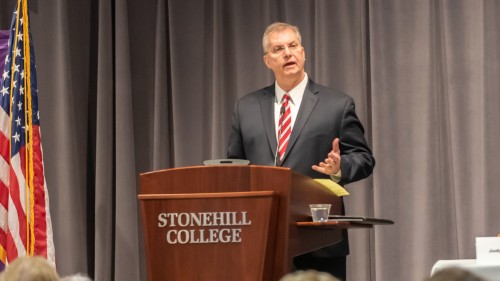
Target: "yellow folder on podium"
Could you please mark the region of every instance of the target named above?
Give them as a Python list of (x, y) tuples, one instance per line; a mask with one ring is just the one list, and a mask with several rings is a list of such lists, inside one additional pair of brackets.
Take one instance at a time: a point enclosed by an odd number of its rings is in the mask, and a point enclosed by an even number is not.
[(315, 181), (323, 185), (338, 197), (345, 196), (349, 195), (349, 192), (340, 185), (336, 183), (330, 179), (315, 179)]

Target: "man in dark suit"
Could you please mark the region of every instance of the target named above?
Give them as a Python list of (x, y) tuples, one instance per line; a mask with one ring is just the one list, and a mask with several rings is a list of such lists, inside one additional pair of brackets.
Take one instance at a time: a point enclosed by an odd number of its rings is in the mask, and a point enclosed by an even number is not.
[[(254, 165), (277, 165), (287, 167), (313, 178), (330, 178), (340, 184), (346, 184), (365, 178), (372, 173), (375, 163), (374, 158), (364, 136), (364, 129), (355, 112), (355, 106), (352, 98), (340, 92), (315, 83), (309, 79), (304, 69), (305, 53), (301, 43), (301, 36), (297, 27), (283, 23), (274, 23), (267, 27), (263, 37), (264, 61), (267, 67), (273, 71), (276, 80), (274, 84), (247, 95), (240, 99), (236, 104), (233, 116), (232, 127), (227, 154), (228, 158), (248, 159)], [(346, 281), (346, 256), (348, 252), (347, 231), (343, 231), (343, 241), (332, 246), (296, 257), (294, 263), (297, 269), (314, 269), (328, 272)]]

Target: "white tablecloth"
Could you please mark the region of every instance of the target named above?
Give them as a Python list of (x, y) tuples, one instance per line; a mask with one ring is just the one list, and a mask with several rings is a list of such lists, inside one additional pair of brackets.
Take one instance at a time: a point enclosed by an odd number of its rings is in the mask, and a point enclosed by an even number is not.
[(478, 275), (479, 276), (491, 281), (500, 281), (500, 264), (477, 264), (475, 259), (462, 259), (458, 260), (440, 260), (435, 263), (433, 267), (431, 272), (431, 276), (438, 271), (445, 268), (454, 267), (459, 267), (465, 269)]

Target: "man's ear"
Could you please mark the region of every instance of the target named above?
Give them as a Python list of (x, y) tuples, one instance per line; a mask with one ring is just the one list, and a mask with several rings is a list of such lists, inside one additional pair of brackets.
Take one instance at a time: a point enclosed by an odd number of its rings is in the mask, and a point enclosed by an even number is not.
[(263, 59), (264, 63), (270, 70), (271, 68), (269, 64), (269, 59), (266, 54), (265, 56), (264, 54)]

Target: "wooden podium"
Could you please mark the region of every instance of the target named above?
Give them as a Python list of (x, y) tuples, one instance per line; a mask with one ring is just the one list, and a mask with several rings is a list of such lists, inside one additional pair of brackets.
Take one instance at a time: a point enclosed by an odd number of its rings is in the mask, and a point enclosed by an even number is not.
[(340, 214), (341, 200), (326, 188), (310, 178), (293, 172), (287, 168), (247, 165), (218, 165), (177, 168), (140, 174), (140, 191), (139, 196), (147, 260), (148, 281), (190, 281), (194, 280), (213, 281), (225, 280), (252, 281), (276, 281), (292, 270), (292, 260), (294, 256), (304, 253), (338, 242), (341, 235), (341, 227), (300, 227), (297, 222), (310, 221), (309, 203), (332, 203), (331, 214)]

